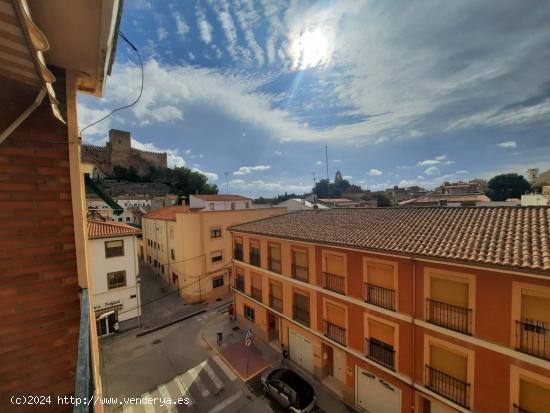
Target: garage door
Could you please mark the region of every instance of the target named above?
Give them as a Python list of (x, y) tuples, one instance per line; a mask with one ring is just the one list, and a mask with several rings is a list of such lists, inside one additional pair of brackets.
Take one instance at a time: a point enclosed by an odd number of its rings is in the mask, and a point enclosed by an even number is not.
[(296, 362), (302, 367), (309, 372), (313, 374), (313, 346), (311, 341), (301, 335), (290, 329), (289, 330), (289, 355), (292, 360)]
[(356, 391), (357, 405), (367, 412), (374, 413), (401, 413), (401, 390), (393, 386), (367, 371), (357, 367), (356, 382)]

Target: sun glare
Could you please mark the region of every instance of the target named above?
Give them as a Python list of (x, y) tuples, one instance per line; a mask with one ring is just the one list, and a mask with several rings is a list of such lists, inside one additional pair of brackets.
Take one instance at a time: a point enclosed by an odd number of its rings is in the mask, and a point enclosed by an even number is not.
[(317, 29), (305, 31), (292, 43), (291, 50), (291, 54), (293, 61), (293, 70), (301, 70), (327, 64), (330, 58), (331, 53), (331, 49), (329, 40), (319, 27)]

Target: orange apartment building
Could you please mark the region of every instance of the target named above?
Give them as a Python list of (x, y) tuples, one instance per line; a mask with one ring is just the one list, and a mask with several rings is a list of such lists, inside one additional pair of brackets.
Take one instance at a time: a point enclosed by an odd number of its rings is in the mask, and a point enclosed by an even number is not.
[(379, 413), (503, 412), (522, 413), (550, 413), (550, 209), (543, 207), (515, 208), (447, 208), (381, 208), (302, 211), (243, 224), (232, 227), (234, 251), (234, 298), (237, 319), (258, 337), (278, 347), (280, 342), (288, 345), (290, 357), (348, 402), (361, 410)]

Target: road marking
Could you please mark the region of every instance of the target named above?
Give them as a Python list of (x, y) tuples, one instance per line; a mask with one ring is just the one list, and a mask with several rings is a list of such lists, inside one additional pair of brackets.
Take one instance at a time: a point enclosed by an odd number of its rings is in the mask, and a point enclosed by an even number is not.
[(204, 370), (213, 382), (217, 389), (217, 391), (219, 391), (224, 388), (224, 386), (222, 382), (215, 373), (208, 363), (204, 362), (205, 363), (203, 367)]
[[(143, 406), (146, 413), (155, 413), (155, 409), (153, 405), (148, 403), (144, 403)], [(148, 393), (144, 393), (143, 396), (144, 399), (148, 400), (152, 396)]]
[(213, 357), (212, 358), (217, 365), (218, 365), (231, 381), (235, 380), (237, 377), (229, 367), (222, 361), (218, 355), (217, 355)]
[(209, 397), (210, 393), (198, 375), (196, 367), (189, 370), (185, 373), (180, 376), (184, 384), (185, 384), (189, 389), (194, 382), (196, 384), (203, 397)]
[(209, 413), (218, 413), (224, 410), (225, 408), (238, 399), (243, 395), (242, 391), (239, 391), (232, 396), (222, 402), (209, 411)]
[(188, 398), (190, 403), (186, 405), (191, 407), (194, 403), (193, 399), (190, 394), (189, 390), (185, 384), (178, 378), (180, 377), (176, 377), (173, 381), (176, 383), (181, 393), (181, 397)]

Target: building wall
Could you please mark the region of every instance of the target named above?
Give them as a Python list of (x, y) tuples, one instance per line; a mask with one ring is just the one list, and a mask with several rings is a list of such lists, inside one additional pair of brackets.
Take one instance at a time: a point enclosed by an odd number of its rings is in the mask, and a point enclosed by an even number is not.
[[(47, 394), (64, 396), (74, 394), (75, 374), (79, 333), (80, 307), (70, 174), (68, 132), (67, 126), (55, 119), (51, 113), (49, 102), (45, 100), (0, 146), (0, 231), (0, 312), (2, 319), (0, 326), (0, 397), (2, 407), (11, 411), (36, 411), (35, 407), (30, 405), (17, 407), (7, 404), (11, 395)], [(56, 93), (64, 113), (66, 98), (64, 72), (58, 71), (56, 75)], [(42, 406), (41, 411), (60, 411), (59, 406)], [(72, 411), (72, 406), (67, 406), (65, 411)]]
[[(284, 208), (270, 208), (254, 209), (253, 208), (229, 211), (204, 211), (184, 213), (178, 213), (175, 221), (143, 218), (144, 244), (146, 248), (146, 262), (154, 267), (154, 259), (158, 262), (156, 270), (173, 288), (178, 288), (182, 297), (190, 302), (205, 301), (211, 301), (217, 298), (229, 295), (231, 260), (233, 255), (231, 236), (227, 230), (230, 226), (287, 212)], [(213, 289), (213, 278), (223, 276), (223, 286)], [(211, 238), (211, 232), (212, 228), (220, 228), (222, 237)], [(212, 254), (219, 251), (222, 253), (222, 260), (212, 263)], [(151, 242), (156, 243), (157, 247), (151, 246)], [(172, 249), (175, 255), (172, 259)]]
[[(137, 260), (137, 241), (135, 236), (127, 236), (123, 237), (114, 237), (94, 239), (89, 240), (90, 264), (92, 277), (93, 291), (92, 301), (93, 301), (94, 310), (99, 310), (120, 303), (123, 307), (119, 312), (119, 321), (126, 321), (137, 317), (141, 313), (138, 304), (140, 301), (139, 290), (136, 279), (139, 272)], [(124, 240), (124, 256), (107, 258), (105, 256), (105, 242), (120, 239)], [(126, 286), (109, 290), (107, 280), (107, 273), (118, 271), (126, 270)]]
[(252, 208), (252, 200), (223, 201), (205, 201), (192, 195), (191, 194), (189, 202), (189, 206), (192, 208), (198, 208), (207, 210), (212, 211), (223, 211), (235, 209), (246, 209), (248, 204), (248, 208)]
[[(278, 340), (288, 345), (288, 328), (298, 331), (314, 344), (314, 374), (322, 380), (330, 371), (324, 354), (327, 348), (346, 351), (346, 370), (341, 392), (348, 402), (355, 404), (356, 365), (401, 390), (402, 412), (422, 412), (423, 398), (444, 406), (451, 411), (460, 411), (460, 406), (426, 388), (426, 365), (431, 366), (430, 345), (465, 357), (467, 378), (471, 390), (470, 409), (481, 412), (509, 412), (518, 400), (518, 379), (510, 373), (517, 368), (537, 377), (537, 381), (550, 390), (550, 361), (542, 358), (516, 351), (516, 321), (521, 319), (521, 294), (530, 290), (535, 295), (550, 297), (550, 278), (435, 262), (427, 262), (400, 257), (235, 233), (232, 238), (243, 242), (243, 262), (234, 261), (234, 274), (243, 274), (245, 281), (244, 292), (235, 291), (236, 315), (262, 339), (269, 339), (267, 323), (268, 313), (274, 314), (280, 324)], [(465, 334), (427, 322), (427, 302), (433, 282), (430, 277), (462, 283), (468, 286), (468, 303), (472, 316), (471, 334)], [(395, 311), (385, 309), (365, 301), (363, 282), (370, 280), (364, 262), (390, 265), (394, 270), (386, 276), (395, 280)], [(394, 371), (365, 356), (365, 339), (368, 335), (369, 321), (393, 327)], [(344, 256), (345, 295), (323, 288), (324, 257), (328, 253)], [(345, 313), (345, 345), (326, 337), (324, 320), (327, 316), (327, 303), (341, 307)], [(305, 283), (292, 278), (291, 247), (303, 248), (308, 251), (309, 282)], [(296, 290), (309, 294), (310, 322), (307, 327), (293, 319), (293, 294)], [(281, 275), (267, 270), (269, 243), (279, 244), (281, 248)], [(269, 282), (282, 284), (282, 311), (274, 310), (269, 300)], [(249, 264), (249, 244), (251, 240), (261, 241), (261, 269)], [(250, 296), (253, 276), (261, 276), (261, 300)], [(244, 304), (255, 308), (256, 320), (253, 324), (244, 318)], [(543, 317), (550, 322), (550, 306)], [(550, 357), (550, 342), (547, 351)], [(411, 379), (416, 385), (411, 387)]]

